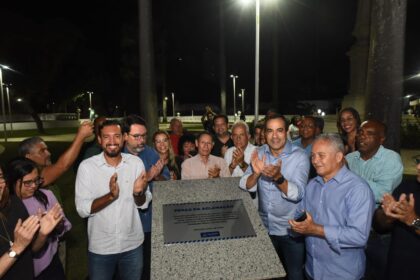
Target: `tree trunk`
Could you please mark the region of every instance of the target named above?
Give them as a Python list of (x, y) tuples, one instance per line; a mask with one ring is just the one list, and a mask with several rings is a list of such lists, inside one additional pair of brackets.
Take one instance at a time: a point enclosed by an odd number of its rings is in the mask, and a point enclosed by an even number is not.
[[(148, 132), (155, 132), (158, 128), (158, 110), (156, 88), (155, 82), (154, 63), (153, 43), (152, 20), (152, 11), (151, 0), (138, 0), (139, 16), (139, 60), (140, 72), (140, 113), (145, 119), (148, 125)], [(150, 138), (153, 133), (149, 133)]]
[(366, 114), (368, 118), (375, 118), (385, 123), (388, 128), (386, 146), (399, 152), (400, 146), (401, 106), (403, 91), (403, 71), (404, 53), (406, 8), (407, 4), (406, 0), (373, 0), (371, 8), (370, 43), (366, 89), (367, 95)]

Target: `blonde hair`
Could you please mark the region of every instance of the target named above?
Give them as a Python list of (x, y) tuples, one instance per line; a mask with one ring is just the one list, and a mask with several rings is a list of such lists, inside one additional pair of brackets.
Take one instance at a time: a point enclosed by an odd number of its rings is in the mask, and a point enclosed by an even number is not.
[(178, 167), (176, 163), (175, 156), (169, 134), (165, 131), (161, 130), (159, 130), (154, 133), (152, 138), (153, 140), (153, 145), (155, 149), (156, 150), (155, 138), (159, 135), (162, 134), (166, 136), (168, 140), (168, 165), (174, 170), (178, 172)]

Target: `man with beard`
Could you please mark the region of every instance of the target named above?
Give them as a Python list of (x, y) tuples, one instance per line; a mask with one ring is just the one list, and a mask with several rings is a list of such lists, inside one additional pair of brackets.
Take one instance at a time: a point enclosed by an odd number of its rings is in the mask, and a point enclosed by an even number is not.
[[(166, 180), (170, 180), (170, 173), (168, 169), (164, 164), (155, 150), (146, 144), (147, 138), (147, 128), (145, 120), (139, 116), (135, 115), (130, 115), (123, 119), (123, 135), (125, 142), (123, 153), (128, 153), (140, 157), (145, 167), (147, 180), (149, 183), (150, 190), (153, 194), (153, 181)], [(151, 235), (152, 208), (151, 206), (146, 209), (141, 209), (139, 212), (145, 236), (144, 247), (144, 262), (143, 279), (148, 279), (150, 271)]]
[(293, 218), (298, 202), (304, 197), (304, 188), (307, 183), (309, 168), (309, 158), (302, 149), (291, 144), (287, 139), (287, 122), (284, 116), (275, 114), (267, 117), (265, 124), (265, 136), (267, 144), (257, 148), (251, 157), (251, 163), (240, 181), (240, 187), (251, 192), (258, 191), (259, 203), (259, 214), (268, 232), (276, 251), (285, 267), (287, 274), (288, 280), (299, 279), (303, 279), (304, 249), (304, 245), (303, 238), (299, 237), (295, 238), (289, 235), (290, 226), (287, 221)]
[(142, 225), (138, 217), (137, 208), (146, 209), (153, 197), (148, 189), (145, 169), (141, 160), (136, 156), (120, 152), (123, 145), (123, 136), (121, 126), (116, 120), (107, 120), (99, 128), (98, 142), (103, 149), (102, 153), (85, 160), (81, 163), (77, 173), (75, 199), (77, 211), (82, 218), (88, 218), (88, 236), (89, 246), (88, 251), (89, 279), (112, 279), (118, 267), (119, 279), (140, 279), (143, 265), (142, 254), (144, 237)]
[(215, 133), (214, 141), (214, 145), (211, 152), (212, 155), (220, 157), (224, 157), (224, 155), (228, 148), (229, 148), (235, 145), (234, 144), (230, 136), (230, 134), (228, 130), (228, 119), (226, 115), (218, 115), (214, 117), (213, 122), (213, 129)]

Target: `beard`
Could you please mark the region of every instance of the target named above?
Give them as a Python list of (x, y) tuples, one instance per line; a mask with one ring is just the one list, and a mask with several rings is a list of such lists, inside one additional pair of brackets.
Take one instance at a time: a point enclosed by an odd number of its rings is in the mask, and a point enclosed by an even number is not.
[(112, 158), (117, 157), (120, 155), (121, 151), (121, 147), (118, 146), (118, 148), (113, 150), (104, 149), (104, 152), (107, 156)]

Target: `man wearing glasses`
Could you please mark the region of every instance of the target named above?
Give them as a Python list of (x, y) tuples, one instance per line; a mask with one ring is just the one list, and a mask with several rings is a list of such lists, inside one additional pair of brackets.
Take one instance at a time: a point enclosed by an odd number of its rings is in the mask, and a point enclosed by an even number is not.
[[(123, 129), (125, 145), (124, 144), (123, 152), (139, 156), (143, 162), (145, 167), (147, 179), (149, 183), (149, 187), (151, 192), (153, 191), (153, 181), (166, 180), (170, 180), (170, 173), (168, 169), (160, 158), (157, 152), (151, 147), (146, 144), (147, 138), (147, 128), (146, 121), (138, 115), (130, 115), (123, 119)], [(139, 212), (145, 236), (144, 245), (144, 260), (143, 279), (148, 279), (150, 272), (150, 256), (151, 234), (152, 206), (150, 205), (146, 210), (139, 210)]]

